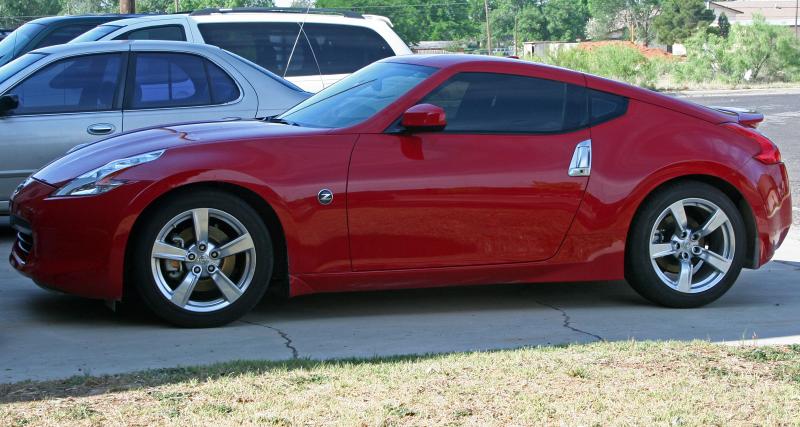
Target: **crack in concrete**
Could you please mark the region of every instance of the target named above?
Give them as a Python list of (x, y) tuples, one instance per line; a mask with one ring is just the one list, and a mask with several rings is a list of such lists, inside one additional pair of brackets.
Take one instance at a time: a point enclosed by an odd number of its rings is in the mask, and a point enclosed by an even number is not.
[(575, 332), (590, 336), (600, 341), (604, 342), (606, 340), (600, 336), (587, 331), (582, 330), (573, 326), (571, 318), (564, 309), (559, 308), (559, 307), (536, 300), (533, 302), (560, 312), (564, 320), (563, 323), (563, 327), (567, 328)]
[(280, 329), (263, 323), (248, 321), (244, 320), (240, 320), (240, 322), (251, 325), (258, 326), (270, 329), (274, 331), (279, 334), (284, 341), (284, 344), (287, 349), (291, 351), (292, 357), (293, 360), (299, 358), (299, 352), (293, 344), (293, 341), (289, 335)]

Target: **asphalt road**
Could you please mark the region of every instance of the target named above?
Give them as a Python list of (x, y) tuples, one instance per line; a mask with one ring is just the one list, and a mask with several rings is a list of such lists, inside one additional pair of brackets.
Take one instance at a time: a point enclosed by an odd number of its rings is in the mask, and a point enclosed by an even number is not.
[[(753, 343), (800, 343), (800, 233), (795, 233), (773, 262), (758, 271), (745, 270), (736, 285), (724, 298), (702, 309), (678, 310), (654, 307), (639, 297), (623, 282), (497, 286), (306, 296), (287, 301), (266, 300), (241, 321), (222, 328), (203, 330), (174, 329), (145, 314), (114, 314), (101, 303), (44, 291), (12, 270), (6, 261), (12, 239), (10, 231), (0, 229), (0, 383), (65, 377), (82, 374), (106, 374), (152, 368), (192, 365), (239, 359), (329, 358), (495, 349), (601, 340), (690, 339)], [(763, 130), (781, 146), (792, 176), (800, 177), (800, 91), (781, 94), (742, 94), (694, 98), (706, 104), (754, 107), (767, 113), (768, 121)], [(799, 184), (793, 184), (794, 202), (800, 201)]]

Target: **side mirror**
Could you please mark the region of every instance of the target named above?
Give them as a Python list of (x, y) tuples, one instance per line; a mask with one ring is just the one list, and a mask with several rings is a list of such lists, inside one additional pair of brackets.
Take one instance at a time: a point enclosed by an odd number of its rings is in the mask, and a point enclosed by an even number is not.
[(401, 125), (406, 129), (412, 132), (433, 131), (441, 131), (447, 126), (445, 111), (440, 107), (430, 104), (418, 104), (408, 109), (402, 116)]
[(0, 97), (0, 116), (4, 116), (10, 111), (16, 109), (19, 105), (19, 101), (17, 95), (4, 95)]

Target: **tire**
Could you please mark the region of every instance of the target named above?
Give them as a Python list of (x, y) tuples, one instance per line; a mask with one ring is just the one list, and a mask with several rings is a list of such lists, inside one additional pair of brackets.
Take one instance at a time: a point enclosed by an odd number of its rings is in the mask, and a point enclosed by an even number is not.
[[(256, 211), (236, 196), (221, 191), (199, 190), (194, 192), (179, 194), (150, 210), (137, 231), (131, 250), (129, 276), (133, 286), (146, 306), (159, 317), (175, 325), (186, 327), (211, 327), (223, 325), (238, 319), (251, 310), (265, 294), (272, 275), (274, 260), (272, 242), (267, 228)], [(195, 225), (207, 223), (206, 232)]]
[[(648, 197), (642, 205), (632, 224), (626, 251), (626, 280), (639, 294), (653, 303), (672, 308), (689, 308), (702, 306), (711, 303), (727, 292), (737, 279), (744, 264), (747, 242), (746, 230), (742, 216), (732, 201), (720, 190), (703, 182), (685, 181), (664, 188)], [(686, 220), (681, 219), (681, 208)]]

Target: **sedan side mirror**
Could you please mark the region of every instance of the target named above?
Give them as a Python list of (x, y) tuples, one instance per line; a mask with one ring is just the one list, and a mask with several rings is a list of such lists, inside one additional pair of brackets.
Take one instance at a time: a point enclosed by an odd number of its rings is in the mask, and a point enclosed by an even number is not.
[(15, 109), (19, 106), (19, 98), (15, 95), (4, 95), (0, 97), (0, 116), (5, 116), (9, 112)]
[(439, 131), (443, 130), (447, 125), (445, 112), (441, 107), (430, 104), (419, 104), (410, 108), (403, 114), (401, 124), (405, 129), (412, 132)]

